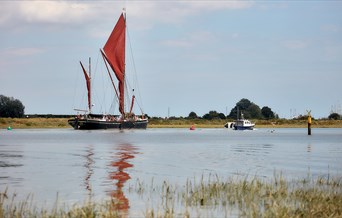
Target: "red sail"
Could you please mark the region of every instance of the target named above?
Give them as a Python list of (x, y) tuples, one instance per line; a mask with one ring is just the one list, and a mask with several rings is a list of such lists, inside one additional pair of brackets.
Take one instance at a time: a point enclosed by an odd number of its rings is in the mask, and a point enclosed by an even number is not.
[(119, 19), (110, 36), (103, 49), (106, 56), (106, 58), (115, 74), (119, 82), (119, 94), (120, 92), (119, 101), (119, 110), (121, 114), (124, 114), (124, 86), (125, 64), (125, 46), (126, 30), (125, 19), (122, 13)]
[(129, 113), (130, 115), (132, 112), (132, 111), (134, 104), (135, 97), (133, 94), (132, 99), (131, 105)]
[(84, 67), (81, 62), (80, 62), (82, 69), (83, 70), (86, 81), (86, 84), (88, 92), (88, 107), (90, 113), (91, 110), (91, 83), (90, 78), (87, 73)]

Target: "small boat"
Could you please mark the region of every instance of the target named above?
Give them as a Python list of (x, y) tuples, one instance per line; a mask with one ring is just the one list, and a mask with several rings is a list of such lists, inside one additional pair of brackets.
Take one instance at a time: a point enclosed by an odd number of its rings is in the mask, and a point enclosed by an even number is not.
[[(125, 70), (126, 62), (125, 64), (126, 38), (126, 21), (125, 14), (122, 13), (117, 22), (111, 34), (103, 48), (100, 50), (110, 78), (114, 90), (119, 103), (119, 111), (121, 115), (97, 114), (92, 113), (91, 92), (91, 75), (90, 58), (89, 61), (89, 71), (88, 73), (81, 62), (80, 63), (85, 77), (88, 94), (88, 110), (82, 110), (74, 109), (85, 113), (81, 115), (79, 114), (73, 118), (68, 120), (68, 123), (75, 129), (85, 130), (100, 129), (112, 129), (110, 128), (119, 129), (146, 129), (149, 121), (142, 111), (139, 117), (132, 112), (136, 95), (132, 94), (131, 102), (128, 113), (125, 109), (125, 103), (126, 93), (128, 97), (128, 91), (124, 89), (127, 85), (125, 79)], [(114, 73), (118, 82), (118, 88), (116, 88), (112, 74)]]
[(234, 130), (253, 130), (253, 129), (255, 125), (255, 124), (246, 119), (243, 118), (243, 115), (242, 118), (235, 121), (234, 128)]
[(224, 125), (224, 127), (236, 130), (253, 130), (255, 125), (255, 124), (248, 120), (249, 119), (244, 119), (242, 112), (241, 114), (241, 118), (239, 118), (239, 110), (237, 110), (237, 119), (233, 122), (229, 122)]

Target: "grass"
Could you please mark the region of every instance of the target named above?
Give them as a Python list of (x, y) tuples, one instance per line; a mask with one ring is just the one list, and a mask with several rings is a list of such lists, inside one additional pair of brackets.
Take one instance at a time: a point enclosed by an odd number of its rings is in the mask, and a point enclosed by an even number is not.
[[(0, 128), (5, 129), (10, 126), (11, 128), (16, 129), (41, 128), (72, 128), (67, 122), (68, 118), (0, 118)], [(188, 128), (192, 125), (195, 125), (196, 128), (223, 128), (224, 124), (229, 120), (221, 120), (217, 119), (215, 120), (193, 119), (150, 119), (149, 121), (148, 128)], [(256, 124), (256, 128), (307, 128), (307, 120), (293, 120), (279, 119), (277, 120), (253, 120)], [(313, 120), (312, 124), (312, 128), (342, 128), (342, 120)]]
[(33, 217), (50, 218), (59, 217), (72, 218), (76, 217), (81, 218), (93, 218), (98, 217), (109, 218), (113, 218), (122, 217), (118, 210), (113, 209), (113, 205), (119, 204), (116, 199), (109, 200), (103, 203), (97, 203), (90, 201), (85, 202), (83, 205), (72, 205), (71, 207), (58, 205), (58, 198), (53, 208), (49, 209), (40, 208), (40, 209), (32, 204), (33, 199), (29, 196), (27, 199), (17, 203), (15, 203), (15, 193), (10, 199), (7, 193), (7, 189), (2, 193), (0, 193), (0, 218), (24, 218)]
[[(282, 175), (275, 175), (272, 180), (263, 180), (256, 177), (251, 178), (247, 177), (231, 177), (227, 179), (220, 178), (216, 175), (209, 175), (206, 179), (203, 175), (200, 179), (187, 180), (186, 184), (180, 185), (169, 184), (166, 180), (161, 184), (147, 184), (137, 181), (134, 187), (129, 189), (130, 192), (135, 192), (142, 201), (147, 201), (154, 195), (159, 197), (156, 204), (146, 208), (146, 212), (142, 212), (141, 216), (152, 218), (153, 217), (216, 217), (214, 216), (227, 217), (233, 216), (242, 217), (342, 217), (342, 187), (341, 178), (326, 178), (322, 177), (315, 179), (310, 178), (288, 181), (283, 178)], [(49, 211), (43, 209), (39, 210), (31, 204), (29, 198), (22, 202), (15, 204), (14, 201), (7, 196), (7, 191), (0, 194), (0, 218), (9, 217), (115, 217), (125, 217), (128, 215), (115, 209), (115, 205), (119, 203), (116, 198), (104, 203), (87, 202), (83, 205), (75, 205), (70, 208), (56, 206)]]
[(215, 176), (210, 176), (208, 180), (201, 179), (200, 181), (188, 181), (185, 186), (185, 190), (179, 190), (179, 187), (171, 185), (163, 185), (161, 198), (162, 205), (148, 210), (147, 217), (153, 217), (157, 214), (163, 217), (198, 217), (231, 216), (232, 214), (239, 217), (342, 217), (342, 186), (341, 179), (328, 180), (321, 178), (310, 181), (306, 179), (288, 182), (281, 176), (275, 176), (274, 181), (264, 181), (258, 178), (244, 179), (229, 178), (228, 180), (223, 180)]
[(68, 128), (70, 127), (68, 123), (67, 122), (68, 118), (0, 118), (0, 128), (6, 128), (10, 126), (11, 128), (16, 129), (20, 129), (39, 128)]

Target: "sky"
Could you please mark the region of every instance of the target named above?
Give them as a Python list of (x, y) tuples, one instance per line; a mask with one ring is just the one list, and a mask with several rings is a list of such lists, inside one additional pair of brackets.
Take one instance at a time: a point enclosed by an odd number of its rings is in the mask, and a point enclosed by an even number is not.
[[(212, 110), (226, 114), (244, 97), (261, 107), (268, 106), (283, 119), (306, 113), (309, 109), (314, 118), (328, 117), (332, 110), (341, 113), (342, 95), (342, 1), (228, 1), (202, 0), (182, 1), (178, 0), (162, 1), (151, 0), (121, 1), (6, 1), (0, 0), (0, 94), (20, 100), (25, 105), (25, 114), (75, 114), (74, 108), (87, 109), (86, 87), (79, 60), (88, 68), (88, 60), (91, 56), (91, 69), (93, 81), (93, 111), (100, 113), (117, 113), (117, 103), (113, 100), (114, 92), (108, 81), (108, 75), (99, 52), (106, 42), (118, 18), (125, 7), (128, 35), (126, 65), (128, 78), (132, 78), (131, 89), (135, 89), (138, 104), (142, 110), (150, 116), (188, 116), (193, 110), (199, 117)], [(135, 113), (141, 113), (137, 106)]]

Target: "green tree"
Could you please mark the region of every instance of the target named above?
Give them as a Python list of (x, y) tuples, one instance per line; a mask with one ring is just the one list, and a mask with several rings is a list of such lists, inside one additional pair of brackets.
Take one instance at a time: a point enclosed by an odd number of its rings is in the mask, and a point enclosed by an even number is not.
[(245, 118), (249, 118), (260, 119), (262, 118), (261, 110), (259, 106), (253, 103), (247, 108), (248, 114), (249, 116)]
[(271, 110), (272, 109), (266, 106), (265, 106), (261, 109), (261, 113), (264, 118), (268, 120), (269, 119), (274, 119), (275, 117), (275, 116), (274, 112)]
[(205, 114), (203, 117), (203, 119), (211, 120), (214, 119), (224, 119), (226, 118), (224, 114), (223, 113), (219, 113), (216, 111), (209, 111), (209, 113)]
[(249, 119), (253, 118), (256, 119), (260, 119), (262, 116), (260, 107), (249, 100), (244, 98), (237, 102), (235, 107), (233, 108), (228, 116), (229, 118), (236, 119), (238, 110), (239, 110), (239, 118), (243, 113), (244, 118)]
[(226, 119), (226, 117), (224, 113), (219, 113), (218, 116), (220, 119)]
[(337, 113), (331, 113), (328, 118), (334, 120), (340, 120), (341, 119), (341, 115)]
[(190, 112), (188, 116), (189, 119), (194, 119), (198, 118), (197, 114), (194, 112)]
[(25, 108), (21, 101), (17, 100), (19, 99), (15, 99), (12, 97), (7, 97), (3, 95), (0, 95), (0, 117), (10, 117), (15, 118), (15, 117), (19, 118), (24, 116), (24, 110)]

